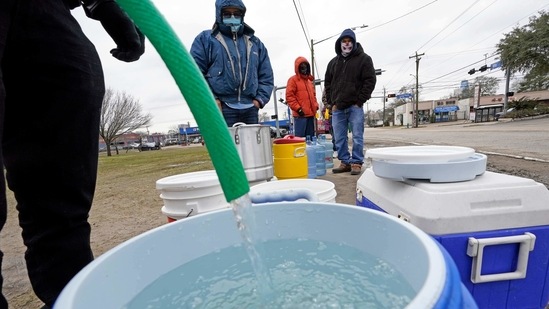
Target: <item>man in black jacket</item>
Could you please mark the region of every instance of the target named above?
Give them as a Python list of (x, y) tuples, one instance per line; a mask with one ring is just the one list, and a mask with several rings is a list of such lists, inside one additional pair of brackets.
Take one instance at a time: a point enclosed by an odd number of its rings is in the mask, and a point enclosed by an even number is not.
[[(0, 169), (0, 228), (4, 226), (7, 214), (5, 180), (15, 195), (24, 244), (27, 248), (25, 256), (29, 278), (35, 293), (45, 304), (43, 308), (51, 307), (62, 290), (72, 277), (94, 259), (90, 244), (90, 227), (88, 215), (92, 202), (96, 183), (100, 113), (105, 89), (102, 67), (97, 52), (69, 11), (81, 5), (81, 0), (1, 0), (0, 5)], [(144, 51), (144, 37), (131, 20), (113, 0), (83, 0), (82, 4), (89, 18), (99, 20), (118, 46), (110, 51), (114, 58), (128, 62), (138, 60)], [(7, 308), (7, 300), (0, 293), (0, 308)]]
[[(355, 34), (351, 29), (347, 29), (342, 32), (335, 45), (336, 56), (328, 64), (325, 76), (325, 87), (327, 102), (332, 108), (332, 122), (338, 157), (341, 163), (339, 167), (332, 169), (333, 173), (351, 172), (352, 175), (360, 175), (364, 157), (363, 149), (364, 145), (363, 137), (364, 131), (364, 117), (363, 104), (370, 99), (376, 83), (375, 71), (371, 57), (365, 53), (360, 43), (356, 42)], [(352, 152), (349, 154), (347, 133), (349, 128), (352, 133)]]

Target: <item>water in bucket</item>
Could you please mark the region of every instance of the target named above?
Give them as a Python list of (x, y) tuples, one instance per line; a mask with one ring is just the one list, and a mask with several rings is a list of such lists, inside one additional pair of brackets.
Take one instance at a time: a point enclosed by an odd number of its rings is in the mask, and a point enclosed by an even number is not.
[[(170, 224), (142, 234), (102, 255), (87, 266), (69, 283), (58, 299), (55, 308), (129, 308), (157, 293), (155, 285), (163, 283), (165, 294), (157, 294), (157, 301), (175, 302), (180, 305), (185, 297), (186, 306), (204, 307), (208, 304), (214, 307), (265, 307), (284, 308), (284, 297), (291, 297), (291, 308), (312, 308), (315, 301), (320, 301), (318, 308), (338, 301), (353, 302), (357, 308), (381, 307), (378, 302), (368, 306), (372, 299), (379, 301), (383, 300), (397, 308), (406, 307), (410, 309), (440, 308), (451, 309), (476, 308), (473, 302), (466, 303), (467, 292), (463, 288), (453, 260), (446, 258), (432, 238), (414, 226), (381, 212), (348, 205), (308, 202), (304, 203), (270, 203), (253, 206), (256, 225), (254, 236), (260, 250), (268, 253), (262, 258), (273, 282), (274, 297), (259, 300), (260, 291), (254, 289), (255, 274), (238, 230), (235, 226), (233, 213), (228, 209), (209, 212)], [(378, 291), (381, 286), (392, 290), (386, 294)], [(413, 291), (412, 295), (407, 294), (407, 283)], [(178, 277), (177, 283), (168, 279)], [(391, 286), (397, 282), (406, 284)], [(259, 305), (247, 306), (248, 302)]]
[(125, 307), (126, 309), (147, 308), (179, 308), (188, 307), (211, 308), (301, 308), (403, 308), (409, 303), (415, 294), (414, 290), (406, 281), (401, 274), (385, 261), (344, 244), (304, 239), (272, 240), (262, 244), (270, 253), (263, 259), (270, 270), (276, 295), (267, 304), (258, 298), (254, 274), (245, 251), (239, 244), (207, 255), (180, 267), (164, 275), (146, 288)]

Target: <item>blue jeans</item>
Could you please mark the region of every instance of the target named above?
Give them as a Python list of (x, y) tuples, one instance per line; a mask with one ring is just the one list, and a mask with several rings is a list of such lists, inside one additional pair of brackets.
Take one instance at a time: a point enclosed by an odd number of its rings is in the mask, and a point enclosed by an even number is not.
[(259, 121), (258, 116), (258, 109), (254, 106), (250, 108), (246, 109), (235, 109), (231, 108), (224, 104), (222, 106), (222, 113), (228, 127), (232, 127), (235, 123), (242, 122), (246, 124), (258, 124)]
[(315, 133), (314, 124), (315, 118), (313, 117), (294, 117), (294, 127), (295, 125), (294, 131), (295, 131), (294, 135), (299, 137), (303, 137), (310, 136), (311, 138), (316, 135)]
[[(332, 122), (338, 155), (338, 159), (345, 164), (363, 164), (364, 158), (363, 148), (364, 142), (363, 138), (364, 130), (364, 112), (362, 108), (355, 105), (343, 110), (337, 109), (333, 111), (332, 117)], [(348, 138), (348, 133), (349, 124), (352, 131), (352, 153), (349, 153)]]

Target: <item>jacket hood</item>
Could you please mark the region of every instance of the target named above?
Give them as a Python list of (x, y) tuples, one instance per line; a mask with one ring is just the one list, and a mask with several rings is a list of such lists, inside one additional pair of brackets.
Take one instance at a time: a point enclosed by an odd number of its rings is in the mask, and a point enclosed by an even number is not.
[(215, 4), (216, 16), (214, 25), (212, 31), (214, 32), (218, 30), (222, 32), (223, 34), (227, 35), (231, 35), (231, 31), (230, 28), (224, 25), (222, 19), (222, 15), (221, 13), (224, 8), (231, 7), (238, 8), (243, 11), (242, 23), (243, 25), (238, 33), (240, 35), (244, 33), (250, 35), (254, 35), (254, 30), (246, 24), (244, 23), (244, 19), (246, 11), (246, 8), (244, 4), (241, 0), (216, 0)]
[(335, 50), (337, 55), (341, 55), (341, 40), (346, 37), (352, 38), (351, 39), (353, 43), (353, 50), (350, 52), (352, 53), (357, 49), (356, 36), (353, 30), (349, 29), (345, 29), (341, 34), (339, 38), (336, 41), (335, 46)]
[(301, 77), (302, 76), (299, 71), (299, 67), (301, 63), (306, 63), (309, 69), (310, 74), (307, 77), (307, 79), (313, 80), (312, 72), (310, 72), (311, 68), (310, 64), (305, 57), (300, 56), (298, 57), (297, 57), (294, 63), (294, 71), (296, 75)]

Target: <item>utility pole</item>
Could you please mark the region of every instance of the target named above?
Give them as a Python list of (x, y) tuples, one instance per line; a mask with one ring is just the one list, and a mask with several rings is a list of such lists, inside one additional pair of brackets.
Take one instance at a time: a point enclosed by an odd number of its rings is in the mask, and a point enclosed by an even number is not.
[(386, 89), (384, 85), (383, 90), (383, 122), (382, 126), (384, 127), (385, 121), (385, 106), (387, 98), (386, 97)]
[(419, 70), (419, 62), (421, 59), (420, 55), (421, 56), (422, 56), (426, 53), (418, 54), (416, 50), (415, 55), (409, 57), (409, 59), (414, 58), (416, 58), (416, 75), (415, 73), (416, 81), (416, 92), (415, 96), (414, 117), (414, 127), (417, 128), (418, 126), (418, 117), (419, 97), (419, 74), (418, 76)]
[(504, 102), (503, 112), (504, 114), (507, 112), (508, 106), (509, 86), (510, 80), (510, 68), (507, 68), (505, 73), (506, 77), (505, 91)]

